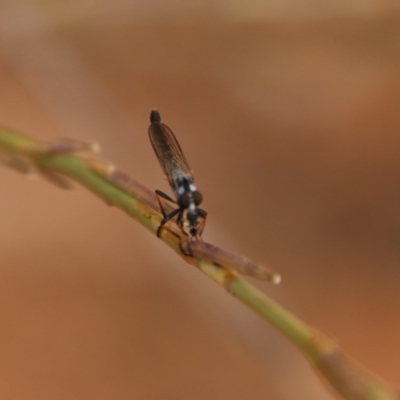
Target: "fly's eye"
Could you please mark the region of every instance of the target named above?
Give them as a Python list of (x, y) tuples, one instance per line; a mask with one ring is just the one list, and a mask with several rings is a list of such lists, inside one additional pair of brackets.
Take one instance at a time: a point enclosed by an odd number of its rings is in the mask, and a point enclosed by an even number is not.
[(183, 194), (179, 196), (178, 201), (178, 205), (182, 208), (188, 208), (190, 203), (190, 201), (189, 197), (187, 193), (183, 193)]
[(200, 204), (201, 203), (203, 198), (202, 197), (201, 193), (197, 190), (192, 193), (193, 199), (194, 202), (196, 206)]

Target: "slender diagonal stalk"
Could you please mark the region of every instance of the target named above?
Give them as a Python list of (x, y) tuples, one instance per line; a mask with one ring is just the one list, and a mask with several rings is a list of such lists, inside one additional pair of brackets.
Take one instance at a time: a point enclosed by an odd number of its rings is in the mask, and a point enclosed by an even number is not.
[[(196, 267), (275, 327), (300, 349), (310, 362), (343, 398), (351, 400), (400, 400), (400, 395), (394, 388), (377, 378), (361, 367), (342, 351), (336, 342), (303, 322), (239, 277), (235, 271), (257, 275), (262, 279), (277, 281), (278, 276), (247, 259), (201, 241), (190, 242), (191, 257), (182, 252), (182, 241), (181, 232), (172, 224), (162, 231), (162, 240), (188, 262)], [(73, 154), (68, 154), (68, 150), (78, 151), (86, 146), (70, 146), (68, 142), (58, 141), (50, 145), (5, 129), (0, 129), (0, 150), (12, 159), (27, 161), (45, 171), (68, 177), (80, 183), (107, 203), (117, 207), (135, 219), (155, 234), (161, 219), (154, 193), (115, 168), (109, 168), (110, 164), (92, 159), (88, 160)], [(20, 163), (16, 162), (17, 169), (24, 171)]]

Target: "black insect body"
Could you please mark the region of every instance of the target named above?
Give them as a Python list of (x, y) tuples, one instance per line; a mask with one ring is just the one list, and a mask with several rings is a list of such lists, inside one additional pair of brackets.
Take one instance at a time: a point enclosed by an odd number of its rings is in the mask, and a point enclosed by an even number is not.
[[(160, 236), (162, 229), (166, 222), (177, 216), (177, 223), (183, 233), (191, 237), (200, 238), (205, 224), (207, 213), (198, 207), (202, 200), (202, 195), (197, 189), (188, 163), (175, 136), (169, 127), (162, 123), (160, 115), (157, 110), (153, 110), (150, 116), (149, 137), (154, 150), (161, 166), (175, 195), (176, 201), (160, 190), (156, 190), (157, 199), (163, 216), (163, 218), (157, 231), (157, 236)], [(167, 215), (164, 209), (160, 197), (176, 204), (178, 207)]]

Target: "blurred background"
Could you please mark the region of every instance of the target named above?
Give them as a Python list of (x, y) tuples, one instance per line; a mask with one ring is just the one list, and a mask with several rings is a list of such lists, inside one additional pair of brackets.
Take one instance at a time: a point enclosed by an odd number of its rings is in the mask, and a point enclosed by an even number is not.
[[(65, 137), (100, 142), (103, 156), (149, 187), (170, 192), (147, 137), (150, 110), (156, 107), (178, 138), (193, 169), (209, 215), (203, 239), (270, 265), (284, 277), (280, 287), (258, 282), (254, 284), (311, 325), (337, 339), (346, 351), (362, 364), (386, 380), (400, 387), (400, 205), (400, 7), (396, 1), (223, 1), (88, 1), (0, 0), (0, 124), (44, 140)], [(31, 180), (1, 167), (0, 223), (0, 397), (4, 399), (155, 399), (336, 399), (293, 345), (253, 313), (183, 261), (143, 227), (76, 184), (74, 191), (62, 191), (42, 179)]]

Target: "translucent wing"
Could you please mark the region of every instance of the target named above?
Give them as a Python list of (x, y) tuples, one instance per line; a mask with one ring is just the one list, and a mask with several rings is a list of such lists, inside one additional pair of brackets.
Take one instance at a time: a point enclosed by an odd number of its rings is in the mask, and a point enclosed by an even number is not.
[(188, 163), (181, 149), (179, 144), (170, 128), (162, 123), (158, 112), (153, 109), (151, 116), (151, 124), (148, 131), (150, 140), (159, 162), (167, 178), (172, 189), (175, 191), (175, 186), (176, 178), (186, 176), (193, 180), (193, 176)]

